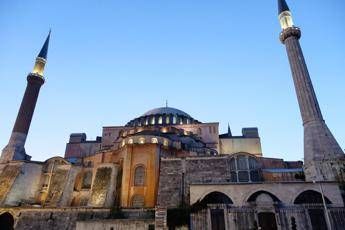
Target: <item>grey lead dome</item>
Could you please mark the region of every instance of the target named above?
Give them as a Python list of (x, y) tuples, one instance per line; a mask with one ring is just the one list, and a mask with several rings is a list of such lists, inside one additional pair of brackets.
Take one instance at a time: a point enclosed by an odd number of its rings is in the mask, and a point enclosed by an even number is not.
[(183, 116), (191, 118), (191, 116), (185, 112), (175, 108), (169, 107), (163, 107), (159, 108), (156, 108), (148, 111), (141, 116), (159, 115), (166, 114), (170, 114), (179, 116)]
[(175, 108), (169, 107), (159, 107), (161, 108), (156, 108), (148, 111), (141, 116), (134, 119), (127, 123), (126, 126), (142, 126), (163, 125), (176, 125), (191, 124), (195, 124), (200, 123), (199, 121), (194, 119), (190, 115), (185, 112)]

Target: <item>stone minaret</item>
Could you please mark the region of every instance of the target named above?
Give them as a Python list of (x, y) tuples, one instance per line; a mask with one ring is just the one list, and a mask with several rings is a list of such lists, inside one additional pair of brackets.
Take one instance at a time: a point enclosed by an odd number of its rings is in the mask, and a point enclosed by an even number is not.
[(10, 137), (8, 145), (3, 149), (0, 160), (1, 163), (5, 163), (14, 160), (30, 160), (31, 156), (27, 155), (24, 147), (25, 143), (36, 104), (41, 86), (43, 85), (45, 81), (43, 75), (45, 64), (46, 64), (48, 48), (50, 36), (50, 31), (40, 52), (37, 57), (33, 70), (27, 77), (27, 85), (23, 99)]
[(285, 44), (291, 69), (296, 92), (302, 118), (304, 130), (304, 150), (305, 172), (307, 180), (334, 180), (338, 179), (339, 175), (338, 171), (339, 162), (344, 157), (344, 153), (324, 121), (317, 99), (305, 61), (299, 41), (301, 34), (301, 30), (297, 27), (294, 26), (291, 13), (285, 0), (278, 0), (279, 19), (282, 29), (280, 36), (281, 43)]

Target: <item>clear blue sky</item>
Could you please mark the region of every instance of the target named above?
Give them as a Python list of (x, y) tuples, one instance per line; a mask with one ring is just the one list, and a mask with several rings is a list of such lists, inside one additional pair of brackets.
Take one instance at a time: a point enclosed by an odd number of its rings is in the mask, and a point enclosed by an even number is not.
[[(41, 91), (26, 145), (27, 153), (33, 156), (33, 160), (43, 160), (56, 155), (63, 155), (70, 132), (85, 132), (92, 139), (101, 134), (102, 126), (121, 125), (150, 109), (162, 106), (169, 100), (169, 106), (181, 109), (202, 122), (220, 122), (220, 131), (225, 132), (229, 121), (234, 135), (240, 135), (242, 127), (259, 127), (264, 156), (298, 160), (303, 159), (303, 129), (285, 49), (278, 40), (280, 29), (277, 17), (276, 0), (255, 1), (251, 0), (187, 1), (183, 0), (165, 1), (158, 0), (134, 1), (94, 0), (24, 1), (2, 0), (0, 4), (0, 76), (1, 80), (0, 95), (0, 147), (4, 148), (9, 138), (26, 85), (26, 76), (32, 67), (50, 27), (52, 34), (45, 75), (46, 82)], [(345, 148), (345, 89), (345, 42), (345, 2), (341, 0), (326, 1), (322, 0), (306, 1), (289, 0), (289, 4), (294, 16), (295, 24), (303, 28), (301, 42), (321, 108), (327, 123), (342, 147)]]

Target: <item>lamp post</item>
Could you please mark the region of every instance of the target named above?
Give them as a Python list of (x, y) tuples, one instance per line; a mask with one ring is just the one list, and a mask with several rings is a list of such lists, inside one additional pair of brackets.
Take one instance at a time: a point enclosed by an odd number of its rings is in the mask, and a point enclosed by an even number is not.
[[(327, 229), (330, 230), (332, 230), (332, 228), (329, 214), (327, 208), (326, 201), (325, 199), (323, 190), (321, 182), (320, 181), (318, 182), (319, 186), (319, 190), (321, 194), (324, 210), (326, 218)], [(313, 181), (313, 183), (316, 183), (316, 181)]]

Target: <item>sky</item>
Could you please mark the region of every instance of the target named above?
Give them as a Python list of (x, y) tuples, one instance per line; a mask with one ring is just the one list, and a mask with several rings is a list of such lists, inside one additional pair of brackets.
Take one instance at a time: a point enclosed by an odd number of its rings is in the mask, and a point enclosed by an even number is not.
[[(64, 0), (54, 1), (38, 0), (24, 1), (0, 0), (0, 149), (7, 144), (26, 85), (26, 76), (32, 69), (36, 57), (51, 27), (52, 32), (45, 74), (46, 81), (41, 90), (26, 144), (26, 150), (33, 160), (45, 160), (54, 156), (63, 156), (70, 133), (85, 132), (90, 140), (102, 134), (102, 126), (121, 125), (153, 108), (165, 106), (166, 99), (170, 107), (181, 109), (202, 122), (220, 122), (220, 132), (226, 132), (228, 122), (234, 135), (241, 135), (242, 127), (258, 127), (264, 156), (296, 160), (303, 160), (303, 129), (289, 65), (284, 46), (279, 41), (280, 26), (277, 17), (277, 0), (254, 1), (250, 0), (185, 1), (139, 0), (128, 1), (108, 0), (87, 1), (83, 0)], [(345, 42), (345, 0), (322, 0), (306, 1), (288, 0), (295, 22), (302, 30), (301, 43), (321, 109), (327, 124), (343, 149), (345, 148), (345, 89)]]

